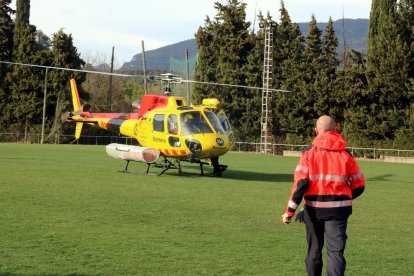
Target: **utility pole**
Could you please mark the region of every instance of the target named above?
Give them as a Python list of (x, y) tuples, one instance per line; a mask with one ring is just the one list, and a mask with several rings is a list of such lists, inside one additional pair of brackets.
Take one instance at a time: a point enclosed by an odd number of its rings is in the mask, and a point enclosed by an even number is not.
[(41, 135), (41, 139), (40, 144), (43, 144), (44, 142), (45, 123), (45, 121), (46, 106), (47, 96), (47, 79), (48, 71), (49, 67), (46, 67), (45, 71), (44, 88), (43, 106), (42, 124)]
[[(188, 81), (190, 77), (189, 72), (189, 58), (188, 49), (185, 50), (186, 66), (186, 77)], [(190, 84), (191, 83), (187, 82), (187, 103), (189, 106), (190, 102)]]
[(146, 66), (145, 51), (144, 42), (142, 39), (142, 57), (143, 67), (144, 83), (144, 94), (146, 95), (148, 94), (147, 87), (147, 83), (146, 70)]
[(46, 67), (45, 71), (44, 88), (43, 106), (42, 119), (42, 120), (41, 139), (40, 144), (43, 144), (44, 142), (45, 123), (46, 117), (45, 118), (46, 113), (47, 95), (47, 91), (48, 75), (48, 71), (51, 66), (55, 63), (56, 59), (55, 57), (55, 60), (48, 66), (50, 67)]
[(111, 73), (109, 77), (109, 86), (107, 98), (107, 104), (109, 107), (109, 112), (113, 111), (112, 110), (112, 76), (114, 64), (114, 47), (113, 45), (112, 50), (111, 65), (110, 69), (110, 73)]
[(268, 146), (270, 136), (269, 127), (268, 129), (269, 113), (270, 95), (271, 91), (270, 88), (272, 81), (273, 50), (273, 27), (275, 27), (275, 22), (271, 21), (268, 21), (263, 24), (260, 24), (260, 27), (264, 29), (265, 40), (264, 47), (264, 55), (263, 78), (262, 103), (261, 114), (261, 133), (260, 152), (266, 154), (271, 150)]

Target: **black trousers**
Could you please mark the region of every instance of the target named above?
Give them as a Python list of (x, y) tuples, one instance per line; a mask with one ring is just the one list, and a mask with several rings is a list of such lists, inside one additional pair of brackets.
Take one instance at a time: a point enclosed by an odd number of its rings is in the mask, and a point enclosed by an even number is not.
[(308, 252), (305, 261), (308, 276), (321, 276), (323, 264), (322, 257), (322, 251), (324, 244), (325, 237), (326, 237), (327, 251), (327, 266), (326, 271), (328, 276), (344, 275), (346, 265), (346, 261), (344, 257), (344, 253), (347, 237), (346, 233), (347, 225), (347, 219), (341, 220), (325, 220), (311, 219), (305, 208), (304, 218), (305, 220), (308, 248)]

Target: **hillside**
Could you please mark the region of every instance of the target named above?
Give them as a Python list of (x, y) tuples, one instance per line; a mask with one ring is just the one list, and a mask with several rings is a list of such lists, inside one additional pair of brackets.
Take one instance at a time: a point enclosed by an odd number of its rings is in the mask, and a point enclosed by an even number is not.
[[(195, 39), (190, 39), (180, 42), (159, 48), (154, 50), (146, 51), (145, 55), (146, 59), (147, 69), (150, 70), (157, 70), (168, 71), (170, 66), (170, 57), (181, 60), (185, 58), (185, 50), (188, 49), (189, 57), (193, 57), (197, 54), (197, 50), (196, 46)], [(132, 61), (124, 63), (121, 69), (124, 70), (143, 70), (142, 61), (142, 53), (133, 56)]]
[[(341, 52), (343, 48), (343, 39), (345, 36), (345, 40), (349, 47), (358, 51), (366, 52), (367, 44), (368, 27), (369, 19), (346, 19), (344, 20), (337, 20), (333, 22), (335, 32), (337, 37), (339, 41), (338, 48), (338, 52)], [(305, 35), (308, 33), (308, 23), (299, 23), (300, 29), (302, 34)], [(318, 28), (324, 31), (326, 27), (327, 23), (318, 23)]]
[[(146, 62), (148, 70), (156, 70), (169, 71), (170, 67), (170, 60), (171, 58), (183, 60), (185, 55), (185, 50), (188, 49), (189, 53), (189, 57), (194, 57), (197, 53), (197, 49), (195, 39), (187, 40), (146, 52)], [(334, 21), (334, 29), (339, 41), (338, 52), (341, 52), (344, 44), (343, 41), (344, 36), (347, 46), (356, 50), (365, 52), (367, 47), (368, 19), (345, 19), (343, 20), (338, 20)], [(123, 64), (122, 70), (142, 70), (142, 53), (133, 56), (132, 60)], [(299, 23), (299, 26), (303, 35), (306, 35), (308, 31), (308, 23)], [(324, 30), (327, 23), (318, 23), (318, 27), (322, 30)]]

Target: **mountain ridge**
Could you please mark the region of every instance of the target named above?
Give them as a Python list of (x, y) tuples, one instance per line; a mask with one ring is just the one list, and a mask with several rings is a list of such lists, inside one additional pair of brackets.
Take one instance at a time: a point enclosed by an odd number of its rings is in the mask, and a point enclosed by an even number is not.
[[(333, 21), (333, 27), (339, 42), (337, 52), (343, 51), (344, 43), (344, 38), (348, 47), (364, 53), (367, 47), (368, 24), (370, 20), (358, 18), (360, 19), (342, 19)], [(172, 58), (180, 60), (185, 60), (185, 50), (187, 49), (190, 58), (195, 56), (197, 53), (197, 48), (195, 39), (189, 39), (183, 41), (145, 52), (147, 70), (153, 70), (170, 71), (170, 59)], [(127, 62), (122, 65), (121, 70), (142, 70), (142, 53), (134, 55), (131, 61)], [(309, 23), (298, 23), (301, 31), (302, 35), (306, 36), (308, 32)], [(318, 28), (324, 32), (326, 27), (327, 23), (317, 23)]]

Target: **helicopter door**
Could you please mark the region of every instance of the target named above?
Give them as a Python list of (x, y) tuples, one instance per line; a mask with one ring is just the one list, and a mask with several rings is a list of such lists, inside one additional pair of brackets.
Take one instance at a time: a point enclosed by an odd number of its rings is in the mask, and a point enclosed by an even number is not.
[(151, 133), (152, 139), (152, 146), (156, 148), (162, 148), (164, 147), (166, 142), (165, 125), (165, 114), (155, 114), (153, 118), (153, 128)]
[(234, 143), (234, 136), (232, 132), (230, 124), (228, 118), (225, 113), (221, 110), (217, 113), (217, 116), (224, 130), (226, 135), (229, 137), (229, 141), (232, 146)]
[(168, 141), (171, 147), (179, 147), (181, 146), (178, 135), (178, 122), (177, 115), (175, 114), (171, 114), (168, 116), (167, 125), (168, 132), (169, 134)]

